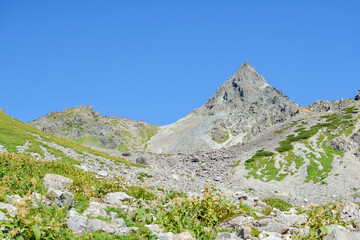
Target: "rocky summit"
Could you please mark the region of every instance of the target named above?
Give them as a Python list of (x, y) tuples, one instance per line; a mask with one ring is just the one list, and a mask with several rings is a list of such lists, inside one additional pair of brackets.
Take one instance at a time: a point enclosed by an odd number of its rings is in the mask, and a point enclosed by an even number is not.
[(190, 114), (173, 124), (166, 126), (162, 126), (157, 134), (150, 140), (148, 150), (152, 152), (161, 152), (170, 153), (185, 152), (189, 153), (197, 150), (214, 149), (218, 149), (227, 146), (235, 145), (240, 142), (245, 142), (256, 136), (265, 129), (278, 123), (282, 122), (292, 116), (300, 107), (298, 104), (292, 101), (280, 91), (268, 84), (262, 75), (257, 73), (253, 67), (248, 63), (244, 62), (234, 75), (227, 80), (216, 92), (214, 96), (208, 100), (206, 104), (190, 113)]
[(272, 87), (246, 62), (231, 76), (203, 106), (173, 124), (166, 126), (157, 126), (124, 118), (102, 116), (90, 106), (81, 106), (50, 113), (28, 124), (23, 123), (0, 111), (0, 239), (118, 239), (203, 240), (316, 239), (335, 240), (360, 239), (360, 170), (360, 102), (358, 97), (331, 101), (318, 101), (304, 108), (291, 101), (278, 90)]

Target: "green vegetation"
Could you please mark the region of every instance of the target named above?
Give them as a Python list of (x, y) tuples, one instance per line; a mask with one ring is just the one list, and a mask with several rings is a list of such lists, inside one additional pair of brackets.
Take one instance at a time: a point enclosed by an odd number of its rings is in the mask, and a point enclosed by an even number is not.
[(265, 198), (267, 199), (263, 199), (263, 203), (264, 202), (268, 205), (273, 208), (276, 208), (282, 211), (289, 211), (292, 206), (291, 204), (279, 198)]
[(45, 144), (41, 142), (41, 138), (45, 141), (51, 143), (53, 142), (63, 147), (72, 149), (81, 155), (84, 152), (110, 159), (118, 163), (122, 163), (126, 165), (131, 165), (139, 167), (147, 167), (142, 165), (130, 162), (122, 158), (113, 156), (105, 152), (99, 151), (93, 149), (72, 141), (54, 136), (43, 132), (9, 116), (2, 112), (0, 112), (0, 144), (6, 147), (10, 153), (18, 153), (17, 146), (23, 146), (27, 140), (30, 144), (30, 148), (23, 153), (37, 153), (41, 156), (44, 156), (44, 153), (40, 146), (43, 147), (56, 156), (61, 158), (67, 161), (74, 161), (74, 159), (71, 160), (58, 150)]
[(156, 222), (164, 226), (167, 231), (178, 233), (190, 230), (190, 233), (198, 239), (205, 240), (214, 240), (217, 232), (216, 226), (222, 221), (237, 213), (237, 207), (224, 199), (220, 193), (208, 187), (203, 190), (203, 198), (198, 197), (189, 199), (181, 198), (174, 198), (171, 203), (169, 210), (161, 206), (157, 209), (158, 213)]
[(235, 161), (233, 164), (229, 165), (230, 167), (234, 168), (238, 166), (239, 166), (239, 165), (241, 161), (242, 160), (237, 160), (239, 161)]
[[(354, 131), (355, 127), (354, 120), (351, 114), (358, 108), (350, 107), (342, 110), (343, 113), (336, 113), (320, 117), (318, 123), (308, 128), (304, 127), (305, 123), (299, 124), (297, 129), (294, 130), (294, 134), (288, 135), (285, 140), (279, 142), (280, 146), (275, 149), (276, 153), (272, 153), (267, 155), (261, 155), (261, 152), (257, 152), (253, 157), (245, 161), (245, 166), (248, 171), (248, 177), (252, 176), (255, 178), (265, 181), (269, 181), (273, 179), (280, 181), (288, 175), (289, 168), (294, 162), (297, 171), (305, 162), (303, 158), (294, 154), (294, 143), (299, 143), (304, 144), (309, 151), (303, 150), (310, 162), (307, 168), (308, 175), (305, 182), (313, 181), (314, 183), (321, 182), (328, 176), (332, 168), (332, 163), (336, 155), (342, 156), (341, 152), (328, 146), (328, 142), (332, 139), (344, 134), (348, 137)], [(282, 160), (279, 160), (278, 168), (275, 167), (275, 155), (278, 153)], [(281, 133), (298, 123), (293, 124), (281, 130), (276, 131), (275, 133)], [(308, 140), (312, 137), (319, 133), (317, 140), (309, 142)], [(320, 151), (315, 151), (314, 143)], [(237, 166), (235, 163), (230, 166)], [(318, 152), (318, 156), (314, 153)], [(296, 172), (292, 171), (292, 175)]]
[(333, 225), (337, 225), (346, 226), (346, 224), (341, 218), (341, 211), (343, 208), (343, 203), (330, 203), (330, 202), (324, 205), (317, 205), (306, 208), (298, 209), (303, 212), (307, 215), (307, 221), (301, 224), (301, 228), (309, 228), (309, 236), (303, 236), (298, 233), (292, 234), (292, 239), (302, 240), (309, 239), (322, 239), (328, 232), (327, 226)]
[(245, 163), (245, 169), (250, 170), (248, 174), (248, 177), (252, 176), (257, 179), (261, 179), (265, 181), (269, 181), (273, 179), (277, 176), (281, 169), (282, 168), (276, 168), (275, 165), (274, 153), (262, 150), (260, 150), (251, 158), (246, 160)]
[(226, 129), (225, 128), (223, 129), (214, 128), (213, 131), (214, 131), (211, 137), (213, 141), (214, 141), (219, 144), (221, 144), (227, 141), (230, 137), (230, 136)]
[(145, 180), (144, 178), (149, 178), (153, 177), (153, 176), (143, 172), (140, 172), (138, 177), (137, 178), (142, 182), (146, 181)]

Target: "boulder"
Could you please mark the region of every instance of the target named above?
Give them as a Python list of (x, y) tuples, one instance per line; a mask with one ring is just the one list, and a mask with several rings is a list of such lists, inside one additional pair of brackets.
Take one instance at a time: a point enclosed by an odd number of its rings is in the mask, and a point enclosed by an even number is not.
[(51, 206), (55, 204), (61, 208), (71, 208), (75, 206), (74, 200), (74, 196), (72, 193), (68, 192), (64, 192), (50, 188), (48, 191), (46, 196), (45, 197), (45, 204), (49, 206)]
[(10, 218), (16, 217), (14, 216), (18, 213), (18, 209), (15, 207), (9, 204), (7, 204), (0, 202), (0, 220), (9, 221), (13, 220)]
[(290, 226), (289, 224), (279, 223), (275, 221), (275, 220), (271, 218), (266, 218), (268, 219), (263, 219), (259, 220), (259, 226), (262, 230), (270, 232), (274, 232), (283, 234), (287, 232), (290, 228)]
[(125, 228), (127, 227), (125, 222), (124, 219), (120, 218), (115, 218), (113, 222), (117, 224), (118, 227)]
[(118, 214), (115, 212), (110, 212), (108, 216), (108, 219), (109, 217), (112, 221), (118, 218)]
[[(98, 217), (107, 217), (108, 215), (104, 208), (106, 208), (106, 205), (96, 202), (91, 202), (88, 209), (86, 209), (83, 213), (84, 217), (85, 216), (89, 215), (87, 216)], [(115, 214), (117, 215), (116, 212)]]
[(352, 232), (348, 231), (345, 227), (337, 225), (328, 226), (329, 232), (324, 238), (324, 240), (359, 240), (360, 238), (360, 233), (358, 232)]
[(114, 193), (110, 193), (106, 194), (103, 200), (104, 202), (114, 206), (121, 206), (123, 201), (126, 201), (134, 198), (129, 196), (126, 193), (122, 192), (112, 192)]
[(75, 233), (80, 233), (86, 230), (88, 218), (80, 215), (77, 213), (75, 209), (71, 209), (68, 213), (67, 217), (66, 222), (67, 227), (70, 229)]
[(152, 234), (156, 236), (158, 240), (173, 240), (173, 239), (175, 235), (175, 234), (171, 232), (163, 233), (157, 233), (155, 232)]
[(21, 199), (21, 196), (20, 196), (16, 194), (15, 195), (7, 196), (6, 201), (8, 202), (6, 203), (13, 204), (17, 204), (15, 203)]
[(189, 232), (185, 232), (178, 234), (173, 237), (172, 240), (194, 240), (194, 239), (190, 234)]
[(359, 99), (360, 101), (360, 93), (358, 93), (355, 97), (354, 99), (358, 101)]
[(237, 237), (234, 233), (224, 232), (222, 233), (218, 233), (218, 234), (215, 240), (243, 240), (243, 238)]
[(147, 163), (144, 157), (141, 156), (136, 158), (136, 163), (146, 165)]
[(63, 192), (56, 201), (56, 205), (57, 205), (61, 208), (70, 208), (75, 207), (74, 200), (74, 195), (72, 193), (68, 192)]
[(145, 227), (147, 227), (150, 231), (154, 233), (154, 232), (157, 233), (166, 233), (166, 231), (158, 225), (157, 224), (154, 224), (150, 225), (145, 225)]
[(73, 182), (73, 180), (69, 178), (64, 177), (59, 175), (53, 174), (46, 174), (43, 179), (43, 183), (46, 189), (50, 189), (51, 188), (62, 192), (68, 190), (69, 186), (71, 186)]
[(359, 145), (360, 145), (360, 133), (354, 133), (350, 138)]
[(118, 233), (118, 226), (115, 226), (117, 225), (113, 223), (109, 223), (105, 221), (97, 219), (89, 219), (88, 218), (86, 231), (88, 232), (103, 231), (107, 233), (113, 234), (114, 233), (117, 231)]

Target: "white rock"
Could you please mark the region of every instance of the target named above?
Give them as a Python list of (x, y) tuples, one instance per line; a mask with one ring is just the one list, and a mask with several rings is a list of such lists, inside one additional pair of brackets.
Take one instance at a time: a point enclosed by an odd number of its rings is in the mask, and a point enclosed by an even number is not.
[(64, 177), (59, 175), (53, 174), (46, 174), (43, 179), (43, 183), (46, 189), (48, 189), (52, 188), (56, 190), (63, 191), (61, 192), (68, 190), (69, 186), (71, 186), (73, 182), (73, 180), (69, 178)]

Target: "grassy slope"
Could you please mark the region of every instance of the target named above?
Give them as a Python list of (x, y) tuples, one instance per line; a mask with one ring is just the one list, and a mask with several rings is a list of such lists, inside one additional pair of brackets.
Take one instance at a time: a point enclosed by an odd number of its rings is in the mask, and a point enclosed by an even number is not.
[(57, 144), (66, 148), (70, 148), (74, 150), (79, 153), (86, 152), (99, 156), (107, 158), (112, 160), (116, 162), (123, 163), (127, 165), (142, 166), (142, 165), (132, 163), (121, 158), (113, 156), (107, 153), (99, 151), (93, 149), (74, 142), (45, 133), (18, 120), (9, 116), (2, 112), (0, 112), (0, 144), (6, 147), (9, 152), (16, 153), (18, 152), (17, 146), (23, 146), (27, 140), (30, 144), (30, 148), (25, 152), (30, 153), (37, 153), (43, 156), (44, 152), (40, 146), (42, 146), (54, 155), (63, 159), (64, 160), (71, 160), (64, 155), (61, 151), (52, 148), (38, 141), (36, 136), (32, 134), (36, 134), (43, 138), (47, 142), (53, 142)]
[[(305, 163), (303, 158), (294, 154), (293, 151), (295, 142), (301, 143), (305, 146), (306, 158), (311, 162), (307, 167), (307, 177), (306, 182), (312, 181), (315, 183), (322, 181), (322, 183), (327, 184), (323, 180), (328, 177), (332, 169), (332, 163), (336, 155), (343, 156), (343, 153), (328, 146), (327, 143), (332, 139), (338, 137), (343, 134), (348, 137), (354, 130), (356, 122), (359, 121), (359, 117), (352, 113), (358, 110), (358, 104), (355, 103), (349, 107), (343, 109), (336, 113), (324, 115), (318, 119), (318, 123), (308, 128), (305, 124), (299, 124), (295, 123), (285, 129), (275, 132), (275, 134), (281, 133), (286, 130), (292, 127), (296, 127), (293, 134), (287, 136), (287, 138), (279, 143), (280, 146), (275, 149), (275, 152), (270, 152), (264, 155), (259, 151), (251, 158), (245, 161), (245, 167), (249, 172), (247, 177), (252, 177), (265, 181), (269, 181), (274, 179), (280, 181), (290, 174), (287, 169), (295, 162), (296, 171)], [(275, 168), (275, 156), (278, 155), (284, 160), (279, 162), (280, 168)], [(316, 157), (315, 150), (312, 145), (315, 144), (324, 152), (320, 152), (320, 157)], [(307, 140), (319, 133), (319, 136), (314, 143)], [(334, 135), (329, 135), (326, 131), (331, 131), (337, 133)], [(321, 171), (319, 164), (323, 167)], [(284, 170), (282, 174), (280, 170)], [(295, 174), (292, 171), (291, 175)]]

